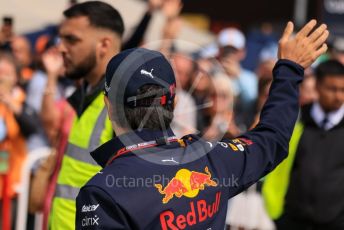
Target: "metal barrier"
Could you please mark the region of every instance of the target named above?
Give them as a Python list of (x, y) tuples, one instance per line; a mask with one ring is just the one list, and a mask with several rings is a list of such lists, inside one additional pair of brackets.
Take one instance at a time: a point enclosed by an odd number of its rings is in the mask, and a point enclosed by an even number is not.
[[(26, 230), (27, 219), (28, 211), (28, 205), (29, 193), (30, 185), (31, 171), (34, 165), (39, 161), (47, 157), (52, 152), (51, 148), (44, 147), (31, 151), (28, 155), (26, 161), (23, 166), (21, 174), (21, 182), (16, 189), (18, 196), (18, 202), (16, 218), (16, 222), (15, 229), (18, 230)], [(39, 212), (35, 217), (37, 223), (35, 225), (35, 230), (41, 230), (42, 226), (43, 225), (38, 222), (42, 222), (42, 218), (40, 218)]]

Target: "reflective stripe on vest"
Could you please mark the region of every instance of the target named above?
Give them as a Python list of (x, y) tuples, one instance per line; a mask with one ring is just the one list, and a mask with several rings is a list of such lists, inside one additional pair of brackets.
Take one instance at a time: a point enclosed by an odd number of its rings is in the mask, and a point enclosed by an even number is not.
[(280, 164), (269, 174), (265, 178), (262, 190), (262, 194), (264, 198), (265, 204), (266, 209), (270, 217), (275, 220), (279, 218), (283, 213), (285, 198), (288, 189), (291, 170), (293, 165), (299, 141), (302, 135), (304, 128), (303, 124), (301, 122), (297, 122), (294, 129), (289, 145), (289, 153), (287, 158)]
[(99, 116), (95, 126), (94, 128), (90, 139), (88, 148), (83, 148), (69, 142), (66, 148), (66, 153), (64, 154), (74, 159), (94, 165), (98, 165), (97, 164), (91, 156), (90, 153), (92, 151), (98, 147), (100, 143), (100, 137), (105, 125), (106, 114), (106, 110), (104, 107)]
[(51, 217), (51, 229), (56, 230), (64, 229), (62, 230), (74, 229), (75, 221), (75, 200), (81, 187), (93, 176), (101, 169), (91, 157), (90, 152), (97, 148), (99, 145), (104, 143), (112, 138), (113, 132), (110, 120), (107, 118), (107, 114), (103, 99), (103, 95), (100, 93), (97, 97), (88, 107), (84, 112), (81, 117), (75, 117), (69, 136), (65, 154), (62, 163), (58, 178), (52, 210)]
[(79, 188), (66, 185), (58, 185), (56, 188), (56, 194), (60, 194), (55, 196), (58, 197), (59, 197), (72, 200), (76, 200), (76, 198), (78, 194), (80, 189)]

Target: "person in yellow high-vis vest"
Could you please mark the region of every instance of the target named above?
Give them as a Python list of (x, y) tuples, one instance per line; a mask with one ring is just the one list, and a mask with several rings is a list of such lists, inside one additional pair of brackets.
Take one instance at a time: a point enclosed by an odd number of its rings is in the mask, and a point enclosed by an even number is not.
[(121, 39), (124, 29), (123, 21), (118, 11), (108, 4), (94, 1), (77, 4), (64, 11), (65, 18), (60, 27), (59, 34), (61, 40), (58, 47), (63, 56), (65, 71), (65, 75), (71, 79), (83, 81), (81, 86), (68, 100), (75, 110), (77, 115), (73, 122), (70, 132), (65, 152), (58, 177), (50, 218), (50, 229), (55, 230), (63, 230), (74, 229), (75, 219), (75, 200), (80, 188), (94, 175), (101, 169), (92, 158), (89, 153), (103, 143), (112, 138), (113, 134), (110, 121), (107, 116), (102, 92), (105, 80), (104, 75), (107, 64), (111, 57), (120, 51), (121, 45)]

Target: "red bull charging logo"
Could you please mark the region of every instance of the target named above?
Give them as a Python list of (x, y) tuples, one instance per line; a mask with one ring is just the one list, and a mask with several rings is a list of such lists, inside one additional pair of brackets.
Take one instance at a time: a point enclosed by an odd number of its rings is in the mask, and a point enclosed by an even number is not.
[(176, 174), (170, 182), (163, 188), (163, 185), (159, 184), (155, 184), (155, 186), (162, 195), (164, 195), (162, 202), (165, 204), (169, 202), (174, 196), (179, 198), (183, 196), (190, 198), (193, 198), (197, 196), (200, 190), (204, 190), (206, 186), (210, 186), (214, 187), (218, 184), (213, 180), (211, 178), (211, 174), (209, 171), (208, 167), (205, 167), (205, 173), (198, 172), (194, 171), (191, 171), (187, 169), (182, 169), (178, 170)]

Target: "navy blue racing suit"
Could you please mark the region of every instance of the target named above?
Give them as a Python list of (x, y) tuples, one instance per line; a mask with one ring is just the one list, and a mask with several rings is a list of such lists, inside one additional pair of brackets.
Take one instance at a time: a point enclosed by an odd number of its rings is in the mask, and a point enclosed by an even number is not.
[[(98, 148), (90, 154), (103, 169), (97, 174), (80, 190), (76, 204), (76, 229), (179, 229), (224, 229), (228, 199), (243, 191), (271, 171), (287, 156), (289, 141), (299, 112), (298, 95), (298, 86), (302, 79), (304, 70), (300, 65), (288, 60), (279, 60), (273, 70), (273, 80), (267, 101), (262, 110), (259, 123), (254, 129), (235, 139), (223, 139), (217, 142), (206, 141), (196, 135), (188, 135), (179, 140), (173, 139), (173, 133), (170, 129), (166, 132), (149, 130), (135, 131), (116, 137)], [(152, 147), (141, 149), (142, 145), (147, 147), (150, 143), (156, 143)], [(161, 141), (161, 136), (166, 138)]]

